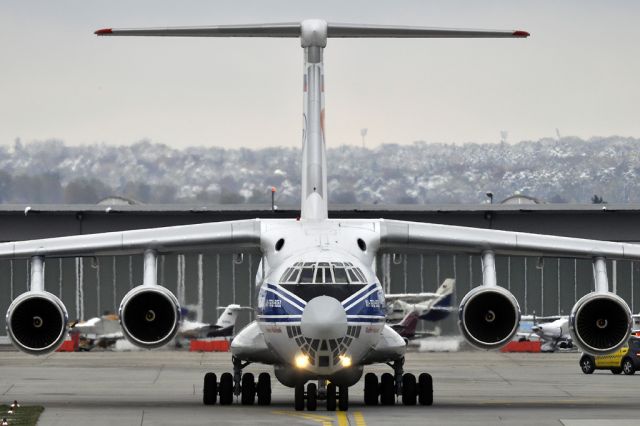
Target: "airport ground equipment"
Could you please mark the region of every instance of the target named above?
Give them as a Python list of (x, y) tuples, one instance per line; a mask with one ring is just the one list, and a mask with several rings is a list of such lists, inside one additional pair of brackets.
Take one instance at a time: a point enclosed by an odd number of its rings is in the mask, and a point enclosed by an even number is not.
[(614, 374), (618, 374), (623, 373), (627, 375), (633, 375), (640, 367), (640, 338), (636, 336), (631, 336), (625, 345), (615, 352), (607, 355), (595, 355), (583, 353), (580, 359), (579, 364), (581, 369), (584, 374), (591, 374), (598, 369), (608, 369)]

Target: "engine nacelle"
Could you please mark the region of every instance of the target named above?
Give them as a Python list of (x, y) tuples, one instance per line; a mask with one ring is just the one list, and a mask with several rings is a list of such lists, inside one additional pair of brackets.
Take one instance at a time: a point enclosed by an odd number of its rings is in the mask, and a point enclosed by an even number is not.
[(474, 346), (483, 349), (497, 349), (509, 343), (518, 330), (520, 319), (520, 311), (518, 303), (514, 296), (507, 290), (501, 287), (492, 286), (490, 287), (478, 287), (472, 290), (465, 296), (460, 304), (459, 313), (459, 327), (466, 340)]
[(30, 291), (20, 295), (10, 305), (6, 315), (6, 329), (13, 344), (21, 351), (35, 355), (43, 355), (54, 351), (61, 345), (65, 338), (68, 315), (65, 307), (58, 297), (50, 293), (41, 291)]
[(585, 352), (595, 355), (606, 355), (614, 352), (626, 344), (632, 330), (632, 314), (626, 302), (618, 296), (612, 293), (589, 293), (580, 299), (573, 307), (569, 322), (570, 331), (574, 342)]
[(130, 290), (125, 296), (120, 304), (119, 313), (121, 327), (126, 338), (135, 345), (144, 348), (156, 348), (164, 345), (173, 339), (178, 331), (180, 318), (180, 308), (177, 298), (166, 288), (159, 286), (147, 286), (143, 285)]

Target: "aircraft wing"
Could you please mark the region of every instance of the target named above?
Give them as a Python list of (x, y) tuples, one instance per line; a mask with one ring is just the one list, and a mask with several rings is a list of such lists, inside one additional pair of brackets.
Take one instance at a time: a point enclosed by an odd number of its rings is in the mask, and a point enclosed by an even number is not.
[(246, 220), (219, 222), (146, 229), (71, 236), (24, 241), (0, 243), (0, 258), (27, 258), (33, 256), (60, 257), (139, 253), (152, 248), (159, 253), (181, 252), (213, 248), (221, 250), (227, 249), (237, 251), (243, 248), (260, 248), (260, 221), (256, 219)]
[(640, 260), (640, 245), (624, 243), (555, 236), (477, 228), (382, 219), (380, 223), (380, 249), (384, 251), (407, 250), (442, 252), (461, 252), (473, 254), (479, 254), (486, 250), (492, 250), (495, 254), (548, 257), (592, 258), (596, 256), (622, 260)]

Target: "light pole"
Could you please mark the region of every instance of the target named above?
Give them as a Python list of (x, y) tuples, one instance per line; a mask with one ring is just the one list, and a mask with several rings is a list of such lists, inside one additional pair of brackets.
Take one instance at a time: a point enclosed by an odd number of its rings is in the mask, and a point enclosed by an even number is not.
[(487, 192), (486, 195), (489, 199), (489, 203), (492, 204), (493, 204), (493, 200), (494, 194), (491, 192)]

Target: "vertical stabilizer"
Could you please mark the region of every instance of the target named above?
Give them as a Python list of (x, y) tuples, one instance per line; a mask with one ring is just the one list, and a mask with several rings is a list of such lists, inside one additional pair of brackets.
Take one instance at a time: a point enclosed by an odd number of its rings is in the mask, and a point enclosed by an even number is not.
[(323, 51), (327, 42), (327, 22), (320, 20), (304, 20), (301, 25), (301, 44), (304, 49), (303, 116), (302, 176), (301, 197), (301, 218), (312, 220), (326, 219), (328, 215), (327, 194), (327, 178), (326, 151), (324, 135), (324, 86)]

